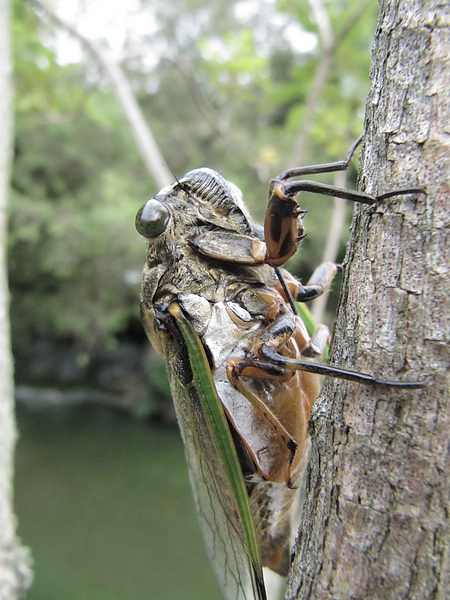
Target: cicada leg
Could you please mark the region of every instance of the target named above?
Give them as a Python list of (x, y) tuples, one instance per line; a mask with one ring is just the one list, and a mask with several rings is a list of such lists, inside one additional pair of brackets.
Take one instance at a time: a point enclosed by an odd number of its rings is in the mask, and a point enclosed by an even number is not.
[(278, 267), (275, 268), (279, 283), (275, 286), (277, 290), (283, 294), (285, 298), (290, 304), (294, 314), (297, 314), (297, 310), (293, 301), (306, 302), (314, 299), (326, 292), (329, 288), (336, 274), (342, 271), (342, 265), (329, 262), (324, 262), (316, 268), (308, 281), (304, 286), (294, 277), (287, 271)]
[[(307, 423), (311, 406), (319, 391), (317, 378), (306, 374), (300, 379), (294, 376), (294, 371), (282, 368), (258, 355), (257, 349), (261, 343), (269, 343), (280, 352), (285, 352), (291, 357), (298, 357), (302, 354), (306, 356), (319, 356), (329, 339), (328, 327), (319, 326), (311, 339), (302, 321), (289, 312), (285, 312), (275, 320), (271, 326), (267, 328), (256, 345), (254, 358), (232, 359), (227, 360), (227, 376), (234, 388), (242, 394), (265, 419), (283, 442), (288, 452), (284, 459), (284, 474), (279, 469), (280, 461), (276, 461), (276, 469), (265, 468), (253, 448), (246, 446), (260, 472), (268, 481), (280, 481), (280, 475), (288, 487), (295, 487), (291, 477), (301, 458), (305, 445)], [(277, 399), (273, 406), (286, 405), (279, 414), (283, 414), (285, 425), (277, 414), (273, 412), (264, 399), (255, 392), (251, 381), (272, 381), (271, 390), (272, 400)], [(295, 416), (292, 423), (285, 416), (292, 411)]]
[(345, 160), (319, 165), (313, 165), (286, 170), (270, 182), (269, 200), (264, 225), (265, 241), (267, 249), (266, 262), (273, 266), (279, 266), (285, 263), (295, 252), (298, 241), (305, 235), (301, 218), (305, 212), (300, 209), (295, 199), (296, 195), (302, 191), (341, 198), (360, 203), (371, 205), (393, 196), (420, 193), (426, 192), (423, 188), (408, 188), (395, 190), (376, 196), (361, 191), (342, 188), (327, 184), (302, 179), (289, 181), (293, 178), (307, 175), (325, 173), (346, 170), (350, 164), (354, 153), (362, 138), (361, 136), (355, 142)]
[[(291, 480), (291, 466), (297, 451), (298, 445), (284, 426), (263, 400), (246, 385), (242, 382), (241, 377), (249, 377), (266, 380), (270, 380), (284, 383), (292, 377), (292, 374), (269, 363), (256, 359), (245, 359), (241, 360), (237, 359), (231, 359), (227, 361), (227, 375), (230, 382), (236, 390), (240, 392), (252, 405), (258, 411), (263, 415), (267, 422), (274, 430), (286, 446), (288, 453), (284, 471), (284, 480), (289, 487), (294, 487)], [(263, 467), (258, 457), (246, 443), (246, 440), (242, 440), (261, 474), (268, 480), (277, 479), (274, 475)], [(231, 415), (228, 415), (233, 426), (238, 429), (237, 425), (234, 421)]]
[[(252, 348), (258, 359), (288, 371), (302, 371), (367, 384), (385, 385), (391, 387), (410, 389), (422, 388), (427, 385), (426, 381), (395, 381), (379, 379), (368, 374), (356, 372), (327, 364), (319, 364), (302, 360), (298, 357), (286, 356), (280, 352), (281, 345), (277, 331), (282, 327), (287, 315), (280, 318), (268, 329), (269, 335), (265, 333)], [(317, 268), (305, 288), (284, 269), (280, 269), (280, 285), (288, 299), (292, 296), (298, 300), (308, 300), (324, 292), (339, 267), (331, 263), (325, 263)], [(296, 327), (296, 338), (300, 332), (306, 345), (299, 344), (301, 355), (305, 357), (311, 357), (321, 354), (330, 341), (328, 328), (322, 325), (318, 326), (311, 337), (307, 336), (306, 327), (300, 320)]]
[(360, 383), (383, 385), (390, 387), (409, 389), (417, 389), (425, 387), (427, 385), (426, 381), (395, 381), (378, 379), (368, 374), (348, 370), (328, 364), (319, 364), (283, 356), (278, 352), (276, 348), (266, 342), (262, 342), (257, 350), (260, 357), (275, 365), (287, 370), (291, 370), (295, 371), (299, 370), (318, 374)]

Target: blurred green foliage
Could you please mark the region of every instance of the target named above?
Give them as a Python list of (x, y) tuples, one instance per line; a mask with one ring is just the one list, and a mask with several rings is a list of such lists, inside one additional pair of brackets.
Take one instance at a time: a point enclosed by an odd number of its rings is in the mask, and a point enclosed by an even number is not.
[[(59, 64), (57, 38), (58, 27), (21, 0), (14, 0), (13, 44), (15, 71), (16, 139), (11, 193), (9, 245), (12, 331), (16, 349), (25, 346), (32, 338), (68, 338), (87, 351), (110, 342), (138, 318), (138, 274), (144, 259), (144, 243), (134, 231), (134, 215), (142, 203), (157, 191), (141, 160), (118, 104), (102, 71), (89, 56), (75, 64)], [(178, 0), (171, 3), (145, 3), (157, 22), (156, 32), (147, 35), (129, 34), (125, 46), (127, 53), (122, 63), (174, 177), (203, 164), (221, 171), (240, 186), (255, 218), (263, 219), (268, 179), (284, 169), (303, 116), (303, 108), (320, 55), (320, 43), (304, 52), (296, 51), (285, 35), (287, 25), (295, 25), (298, 37), (304, 32), (317, 37), (316, 25), (307, 4), (284, 0), (259, 5), (261, 9), (242, 11), (249, 2), (233, 1)], [(375, 7), (370, 6), (337, 49), (330, 76), (316, 107), (305, 163), (323, 162), (341, 158), (362, 129), (364, 99), (369, 85), (368, 74), (370, 43), (375, 24)], [(305, 198), (306, 208), (312, 208), (306, 222), (309, 234), (292, 268), (306, 278), (321, 258), (331, 201)], [(358, 6), (358, 0), (337, 0), (326, 4), (333, 30), (339, 33)]]
[(32, 411), (20, 406), (17, 417), (21, 433), (16, 454), (15, 502), (19, 520), (19, 533), (33, 551), (35, 581), (27, 596), (28, 600), (140, 600), (147, 598), (158, 600), (219, 600), (221, 595), (205, 551), (194, 509), (181, 439), (175, 429), (156, 427), (140, 420), (125, 419), (123, 414), (91, 406)]

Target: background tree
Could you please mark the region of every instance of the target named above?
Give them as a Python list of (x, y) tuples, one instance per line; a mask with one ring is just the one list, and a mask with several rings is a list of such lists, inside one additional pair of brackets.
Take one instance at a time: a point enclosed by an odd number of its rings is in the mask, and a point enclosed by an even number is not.
[(30, 584), (30, 575), (27, 552), (20, 544), (15, 534), (16, 526), (12, 503), (13, 457), (15, 438), (15, 432), (13, 401), (13, 378), (8, 309), (9, 305), (6, 262), (6, 221), (12, 134), (12, 100), (10, 44), (10, 17), (8, 0), (0, 0), (0, 120), (2, 127), (0, 138), (0, 429), (1, 433), (0, 438), (0, 600), (18, 600), (23, 597)]
[(52, 6), (41, 0), (35, 0), (35, 4), (42, 9), (64, 29), (70, 34), (77, 38), (105, 72), (124, 114), (130, 126), (137, 147), (145, 165), (159, 187), (163, 187), (170, 184), (173, 178), (163, 159), (147, 121), (144, 117), (130, 85), (118, 63), (102, 46), (80, 32), (75, 25), (61, 18)]
[(382, 2), (372, 55), (372, 87), (366, 106), (366, 135), (362, 154), (361, 187), (374, 194), (405, 186), (426, 186), (427, 196), (394, 198), (373, 208), (356, 208), (346, 263), (345, 277), (331, 360), (339, 365), (392, 378), (427, 378), (428, 386), (423, 391), (405, 392), (328, 381), (314, 410), (312, 422), (313, 442), (307, 501), (286, 598), (293, 599), (407, 599), (447, 598), (450, 590), (449, 547), (450, 543), (448, 438), (450, 429), (449, 366), (449, 191), (450, 154), (449, 141), (449, 67), (450, 45), (447, 7), (430, 2), (401, 0)]

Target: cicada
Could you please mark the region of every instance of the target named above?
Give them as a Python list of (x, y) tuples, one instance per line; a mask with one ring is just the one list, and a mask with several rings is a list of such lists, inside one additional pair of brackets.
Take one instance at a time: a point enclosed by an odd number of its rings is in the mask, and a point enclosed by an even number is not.
[(310, 332), (295, 305), (317, 297), (327, 289), (339, 267), (329, 262), (318, 267), (304, 286), (281, 266), (294, 254), (304, 233), (301, 210), (296, 200), (297, 193), (307, 190), (373, 205), (389, 196), (422, 192), (417, 188), (397, 190), (379, 197), (301, 179), (304, 175), (347, 169), (357, 142), (344, 161), (287, 170), (271, 182), (264, 228), (253, 221), (245, 207), (240, 189), (209, 168), (195, 169), (158, 193), (141, 208), (136, 217), (136, 230), (148, 240), (147, 259), (143, 272), (141, 306), (144, 328), (155, 350), (165, 357), (176, 411), (185, 446), (193, 492), (206, 543), (225, 597), (229, 600), (264, 600), (266, 596), (262, 567), (268, 567), (284, 577), (288, 571), (292, 538), (296, 528), (301, 483), (307, 460), (309, 443), (307, 428), (310, 409), (319, 392), (319, 374), (323, 374), (363, 382), (414, 388), (423, 384), (415, 382), (389, 382), (317, 362), (329, 340), (328, 328), (320, 325)]

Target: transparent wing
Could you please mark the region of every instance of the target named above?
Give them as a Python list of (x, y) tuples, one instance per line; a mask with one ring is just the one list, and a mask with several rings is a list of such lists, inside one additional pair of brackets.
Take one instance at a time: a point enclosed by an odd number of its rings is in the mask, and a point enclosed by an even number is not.
[(208, 362), (201, 341), (186, 318), (179, 311), (176, 315), (177, 322), (187, 348), (193, 377), (192, 383), (183, 386), (173, 369), (169, 373), (180, 427), (185, 446), (191, 481), (197, 509), (208, 551), (226, 600), (266, 600), (260, 557), (244, 480), (227, 421), (214, 385)]

